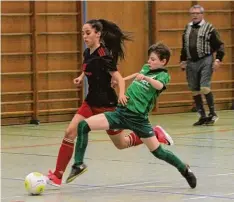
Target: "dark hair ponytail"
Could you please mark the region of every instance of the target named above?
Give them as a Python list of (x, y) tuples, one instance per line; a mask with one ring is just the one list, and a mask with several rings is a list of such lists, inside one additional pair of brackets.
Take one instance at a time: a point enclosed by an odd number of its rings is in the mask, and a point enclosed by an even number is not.
[(111, 52), (116, 63), (119, 59), (121, 60), (124, 59), (125, 55), (124, 48), (124, 41), (126, 40), (131, 41), (132, 39), (131, 35), (130, 33), (124, 32), (114, 23), (113, 22), (102, 19), (98, 19), (100, 20), (91, 20), (87, 22), (86, 23), (91, 25), (97, 32), (101, 31), (101, 39), (104, 43), (104, 44)]

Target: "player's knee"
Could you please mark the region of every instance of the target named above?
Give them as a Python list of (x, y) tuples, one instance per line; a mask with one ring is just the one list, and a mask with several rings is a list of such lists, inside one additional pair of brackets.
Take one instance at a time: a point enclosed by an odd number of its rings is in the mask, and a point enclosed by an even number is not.
[(83, 120), (84, 121), (81, 121), (78, 125), (78, 129), (77, 130), (78, 134), (82, 133), (82, 134), (86, 133), (85, 134), (89, 132), (91, 130), (87, 122)]
[(207, 94), (212, 90), (208, 87), (201, 87), (200, 92), (203, 94)]
[(67, 128), (65, 132), (65, 138), (69, 139), (74, 141), (77, 135), (77, 133), (75, 129)]
[[(128, 147), (125, 143), (126, 142), (124, 142), (117, 138), (117, 139), (115, 138), (111, 138), (112, 141), (116, 148), (120, 150), (124, 149)], [(112, 135), (111, 137), (113, 137)]]
[(200, 91), (192, 91), (193, 96), (196, 96), (200, 94)]

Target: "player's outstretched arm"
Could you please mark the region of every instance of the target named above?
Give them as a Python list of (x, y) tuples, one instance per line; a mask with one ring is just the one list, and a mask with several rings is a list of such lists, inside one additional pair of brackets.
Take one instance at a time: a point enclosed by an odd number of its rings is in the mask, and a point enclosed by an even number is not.
[[(124, 80), (125, 81), (133, 79), (135, 79), (135, 77), (136, 77), (138, 73), (133, 73), (135, 74), (132, 74), (128, 76), (123, 78)], [(112, 88), (115, 88), (117, 84), (118, 84), (116, 80), (113, 79), (113, 76), (111, 82)]]
[(114, 72), (110, 72), (111, 76), (112, 74), (113, 80), (116, 80), (118, 84), (119, 88), (119, 97), (118, 95), (119, 100), (118, 98), (119, 103), (123, 104), (121, 105), (126, 105), (127, 101), (127, 98), (125, 94), (125, 82), (123, 78), (119, 72), (117, 71)]
[(131, 79), (135, 79), (135, 78), (138, 74), (139, 73), (135, 73), (133, 74), (132, 74), (126, 77), (124, 77), (125, 82), (126, 81)]
[(145, 76), (145, 79), (143, 80), (145, 80), (151, 84), (155, 89), (159, 90), (163, 89), (164, 86), (162, 82), (159, 81), (149, 77)]
[(163, 89), (164, 86), (163, 83), (150, 77), (146, 76), (142, 74), (138, 74), (136, 77), (136, 80), (140, 80), (138, 81), (144, 80), (150, 83), (155, 89), (159, 90)]

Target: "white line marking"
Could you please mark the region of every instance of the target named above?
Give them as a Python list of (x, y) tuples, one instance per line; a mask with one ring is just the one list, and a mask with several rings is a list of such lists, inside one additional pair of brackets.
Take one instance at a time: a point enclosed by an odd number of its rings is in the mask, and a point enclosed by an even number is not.
[[(186, 200), (194, 200), (206, 198), (209, 198), (209, 196), (205, 196), (201, 197), (196, 197), (185, 199), (184, 198), (184, 202)], [(229, 194), (215, 195), (218, 196), (223, 197), (227, 196), (234, 195), (234, 193), (227, 193)]]
[[(84, 187), (83, 185), (75, 184), (68, 185), (70, 186), (68, 187), (73, 187), (73, 185), (74, 185), (74, 189), (75, 188), (79, 187), (83, 187), (85, 188), (81, 188), (78, 190), (93, 190), (105, 188), (112, 188), (123, 187), (132, 186), (148, 184), (163, 182), (163, 181), (151, 181), (147, 182), (133, 183), (124, 184), (114, 185), (106, 185), (108, 186), (102, 185), (96, 185), (96, 187), (88, 187), (90, 185), (87, 185), (87, 187)], [(21, 195), (23, 196), (14, 196), (4, 197), (0, 199), (2, 200), (11, 199), (16, 198), (25, 197), (25, 195)], [(42, 196), (45, 195), (50, 195), (58, 193), (56, 192), (60, 193), (60, 189), (54, 192), (48, 193), (44, 192), (42, 195)], [(63, 190), (63, 193), (74, 193), (74, 191), (67, 191)], [(12, 180), (24, 180), (21, 178), (12, 178)], [(50, 189), (48, 190), (46, 191), (53, 191)], [(51, 186), (49, 185), (49, 187), (53, 187)]]
[(183, 200), (193, 200), (200, 199), (207, 198), (207, 196), (203, 196), (201, 197), (197, 197), (186, 199)]
[[(162, 182), (165, 182), (165, 180), (161, 180), (159, 181), (150, 181), (146, 182), (132, 183), (123, 184), (115, 185), (106, 185), (108, 186), (102, 185), (97, 185), (97, 187), (85, 187), (83, 190), (92, 190), (106, 188), (115, 188), (120, 187), (135, 186), (139, 185), (150, 184)], [(209, 175), (206, 177), (210, 177), (223, 176), (234, 175), (234, 173), (219, 173), (221, 174)], [(1, 200), (17, 198), (24, 197), (26, 196), (24, 195), (20, 196), (13, 196), (5, 197), (1, 198)], [(210, 196), (203, 196), (201, 197), (197, 197), (186, 199), (183, 200), (192, 200), (204, 198), (208, 198)], [(43, 193), (43, 195), (49, 195), (56, 194), (56, 192), (53, 192), (49, 193)], [(227, 194), (217, 195), (218, 196), (224, 196), (233, 195), (234, 193), (229, 193), (231, 194)], [(75, 191), (67, 191), (63, 190), (63, 193), (72, 193)], [(23, 180), (25, 179), (19, 178), (12, 178), (12, 180)], [(83, 185), (76, 184), (78, 185), (73, 184), (74, 185), (75, 185), (74, 187), (80, 186), (82, 187)], [(6, 178), (7, 180), (11, 180), (11, 178)], [(184, 178), (180, 178), (179, 180), (184, 180)], [(71, 185), (68, 186), (72, 187), (72, 184)], [(5, 178), (1, 179), (4, 180), (4, 179)], [(82, 189), (82, 188), (80, 189), (81, 191)], [(57, 193), (59, 191), (58, 189)], [(87, 186), (89, 186), (88, 184)]]
[(233, 175), (234, 173), (220, 173), (222, 174), (209, 175), (207, 176), (209, 177), (222, 176), (224, 176)]

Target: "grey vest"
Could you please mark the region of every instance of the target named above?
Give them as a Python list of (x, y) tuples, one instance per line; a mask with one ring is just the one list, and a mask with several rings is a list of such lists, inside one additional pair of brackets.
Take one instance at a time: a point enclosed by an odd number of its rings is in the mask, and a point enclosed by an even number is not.
[[(197, 46), (197, 52), (200, 59), (206, 55), (210, 55), (211, 54), (210, 37), (210, 33), (214, 30), (213, 25), (207, 22), (206, 22), (200, 26), (197, 37), (197, 43), (196, 48)], [(187, 28), (184, 36), (186, 52), (188, 60), (189, 59), (191, 59), (191, 56), (189, 50), (189, 36), (191, 32), (192, 28), (190, 22), (187, 26)]]

